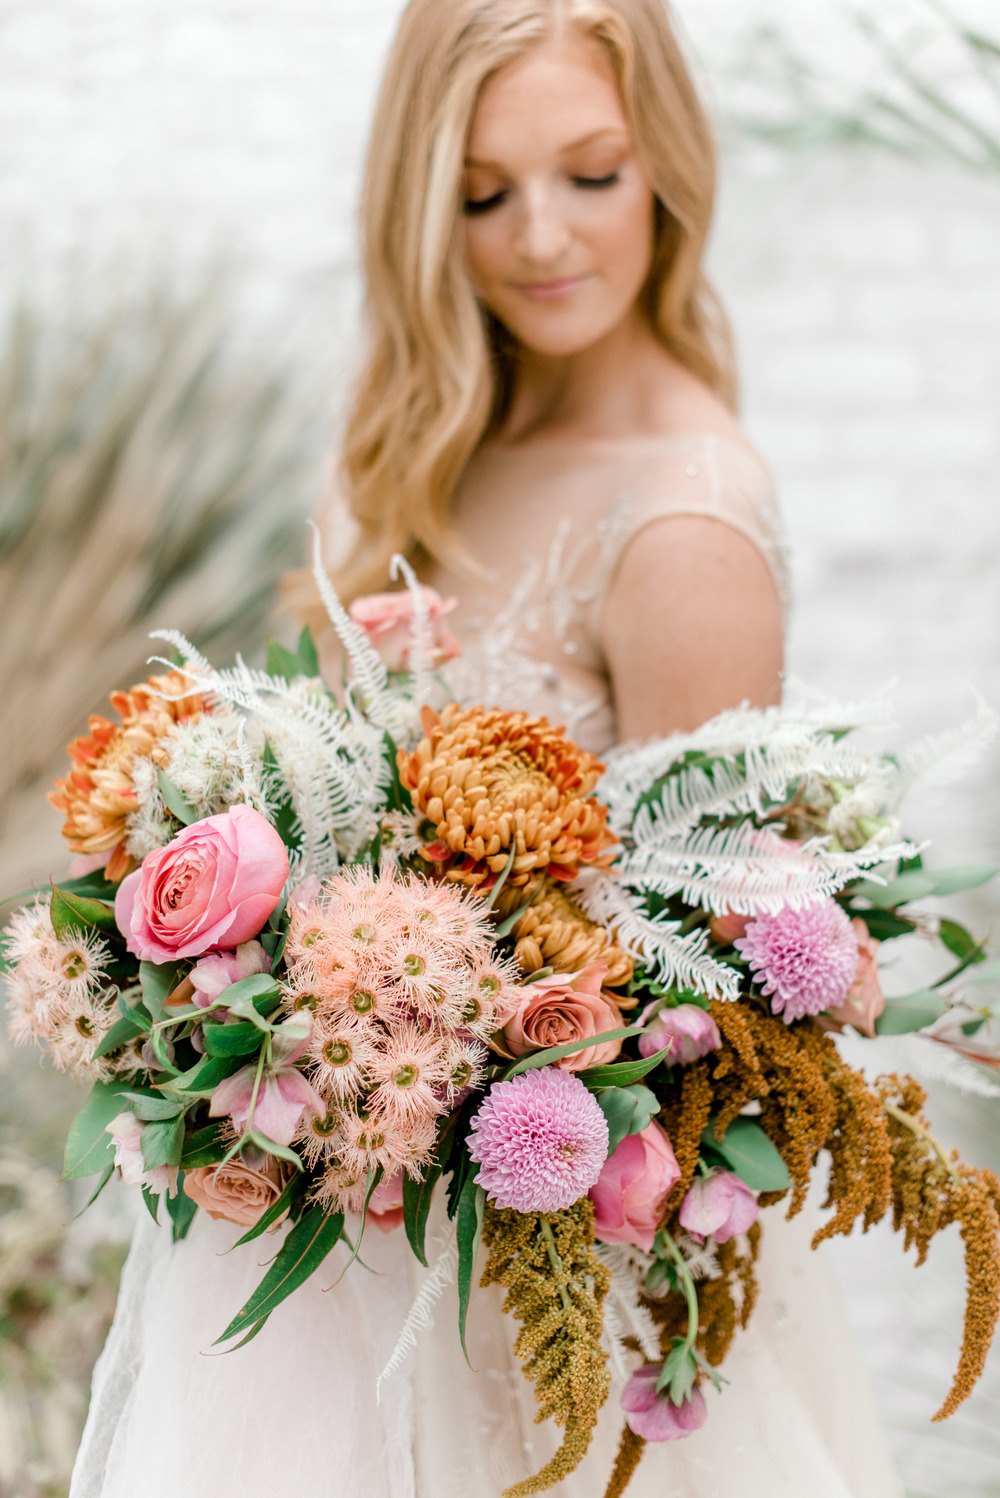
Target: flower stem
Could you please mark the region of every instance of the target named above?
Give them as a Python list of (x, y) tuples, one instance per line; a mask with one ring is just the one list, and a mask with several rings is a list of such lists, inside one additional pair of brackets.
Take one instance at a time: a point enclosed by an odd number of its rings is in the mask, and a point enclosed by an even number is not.
[(912, 1115), (896, 1105), (885, 1102), (884, 1107), (887, 1114), (926, 1142), (934, 1151), (951, 1176), (957, 1178), (958, 1174), (951, 1158), (939, 1141)]
[(551, 1227), (548, 1221), (544, 1217), (539, 1219), (542, 1235), (545, 1240), (550, 1262), (557, 1279), (558, 1286), (564, 1309), (568, 1311), (571, 1307), (571, 1302), (565, 1284), (561, 1282), (561, 1277), (565, 1272), (563, 1263), (556, 1247)]
[(688, 1314), (688, 1323), (684, 1346), (693, 1351), (698, 1332), (699, 1308), (696, 1287), (688, 1266), (676, 1242), (670, 1233), (663, 1228), (663, 1241), (677, 1272), (682, 1292), (685, 1297)]

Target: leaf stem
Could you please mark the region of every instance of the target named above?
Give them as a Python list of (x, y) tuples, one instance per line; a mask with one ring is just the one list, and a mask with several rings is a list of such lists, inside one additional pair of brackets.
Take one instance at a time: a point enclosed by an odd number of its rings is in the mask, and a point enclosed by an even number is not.
[(884, 1107), (887, 1114), (922, 1139), (934, 1150), (941, 1162), (954, 1178), (958, 1175), (951, 1157), (937, 1139), (912, 1115), (896, 1105), (887, 1102)]
[(699, 1310), (697, 1293), (692, 1275), (688, 1266), (675, 1240), (667, 1230), (662, 1229), (663, 1242), (676, 1270), (682, 1292), (685, 1298), (688, 1312), (688, 1324), (684, 1344), (688, 1350), (693, 1351), (698, 1332)]

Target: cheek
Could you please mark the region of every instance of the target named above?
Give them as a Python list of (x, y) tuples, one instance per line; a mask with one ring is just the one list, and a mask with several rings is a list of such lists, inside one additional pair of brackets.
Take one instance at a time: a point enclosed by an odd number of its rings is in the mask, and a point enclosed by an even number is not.
[(487, 290), (492, 282), (502, 278), (504, 268), (506, 235), (488, 215), (480, 219), (467, 221), (464, 239), (466, 267), (471, 281), (477, 293)]
[(611, 274), (616, 284), (637, 289), (645, 278), (651, 262), (654, 216), (652, 193), (644, 186), (623, 188), (615, 210), (596, 222), (594, 229), (605, 266)]

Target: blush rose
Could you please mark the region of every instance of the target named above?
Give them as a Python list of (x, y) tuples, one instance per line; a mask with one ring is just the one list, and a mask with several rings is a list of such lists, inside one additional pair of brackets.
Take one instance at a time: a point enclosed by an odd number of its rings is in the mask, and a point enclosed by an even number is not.
[[(503, 1036), (512, 1055), (518, 1057), (527, 1053), (589, 1038), (621, 1026), (621, 1015), (614, 1003), (603, 995), (601, 986), (608, 969), (606, 962), (597, 958), (575, 973), (557, 973), (525, 985), (519, 1007), (503, 1027)], [(613, 1061), (621, 1051), (621, 1040), (615, 1040), (594, 1045), (560, 1058), (555, 1065), (573, 1071)]]
[(246, 1150), (241, 1158), (236, 1158), (219, 1168), (212, 1166), (201, 1167), (186, 1171), (182, 1180), (182, 1190), (214, 1219), (221, 1219), (245, 1226), (254, 1226), (281, 1195), (287, 1183), (287, 1173), (280, 1161), (262, 1151)]
[[(410, 589), (366, 595), (355, 600), (350, 606), (351, 617), (359, 624), (381, 656), (387, 670), (399, 672), (408, 669), (414, 610)], [(422, 585), (420, 591), (435, 656), (435, 664), (440, 664), (461, 654), (460, 643), (443, 622), (443, 618), (456, 607), (457, 600), (453, 597), (444, 601), (434, 589)]]
[(224, 813), (198, 821), (183, 829), (169, 844), (146, 857), (141, 867), (120, 884), (115, 901), (115, 916), (131, 953), (143, 960), (164, 963), (222, 948), (235, 949), (258, 934), (277, 904), (289, 871), (288, 855), (280, 835), (260, 813), (241, 803)]
[(680, 1177), (680, 1170), (669, 1139), (660, 1125), (653, 1122), (637, 1133), (625, 1136), (605, 1162), (598, 1180), (589, 1193), (595, 1209), (595, 1235), (603, 1241), (629, 1243), (647, 1252), (651, 1250), (666, 1196)]

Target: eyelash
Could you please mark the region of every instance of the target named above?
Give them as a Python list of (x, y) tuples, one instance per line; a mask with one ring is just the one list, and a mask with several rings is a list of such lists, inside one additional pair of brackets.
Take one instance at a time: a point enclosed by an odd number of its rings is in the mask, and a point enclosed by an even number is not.
[[(499, 205), (506, 196), (506, 191), (501, 191), (488, 198), (480, 200), (466, 200), (463, 205), (463, 211), (470, 216), (484, 213)], [(597, 189), (608, 188), (618, 183), (620, 175), (617, 170), (600, 178), (574, 177), (573, 181), (578, 187), (586, 189)]]

